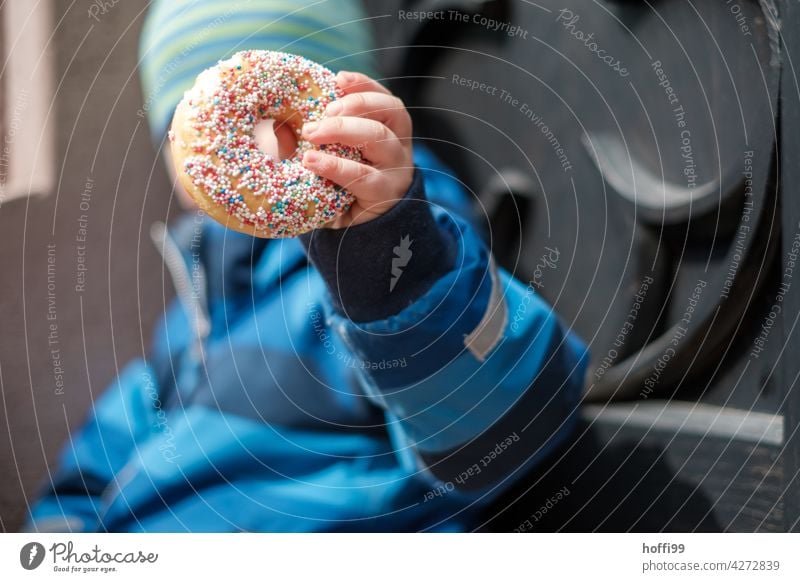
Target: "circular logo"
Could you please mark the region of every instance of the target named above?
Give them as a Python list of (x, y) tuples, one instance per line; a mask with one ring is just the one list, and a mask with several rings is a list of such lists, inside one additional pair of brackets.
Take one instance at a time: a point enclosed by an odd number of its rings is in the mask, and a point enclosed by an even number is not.
[(23, 546), (20, 552), (20, 562), (23, 568), (27, 570), (32, 570), (41, 565), (45, 557), (45, 549), (43, 545), (37, 542), (29, 542)]

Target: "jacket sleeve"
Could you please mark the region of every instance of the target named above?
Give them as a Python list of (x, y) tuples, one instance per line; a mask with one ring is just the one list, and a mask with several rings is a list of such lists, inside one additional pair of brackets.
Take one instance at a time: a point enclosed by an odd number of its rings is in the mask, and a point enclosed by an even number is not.
[(468, 220), (466, 198), (459, 184), (426, 155), (416, 157), (417, 167), (412, 185), (405, 197), (388, 212), (372, 221), (344, 230), (319, 230), (302, 237), (310, 258), (328, 285), (327, 322), (353, 352), (365, 394), (384, 410), (397, 451), (403, 460), (438, 487), (485, 500), (491, 498), (540, 461), (569, 435), (574, 423), (588, 357), (586, 347), (562, 323), (531, 285), (526, 285), (495, 265), (490, 253)]

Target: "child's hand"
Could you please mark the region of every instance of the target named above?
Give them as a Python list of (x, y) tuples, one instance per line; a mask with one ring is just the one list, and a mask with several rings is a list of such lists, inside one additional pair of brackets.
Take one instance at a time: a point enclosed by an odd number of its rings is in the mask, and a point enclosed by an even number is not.
[(337, 76), (337, 85), (346, 93), (344, 97), (328, 105), (325, 118), (317, 122), (304, 124), (303, 137), (315, 145), (338, 143), (359, 148), (367, 164), (343, 159), (318, 151), (309, 151), (304, 154), (303, 163), (305, 167), (350, 191), (357, 198), (350, 210), (330, 223), (332, 228), (342, 228), (371, 220), (388, 211), (407, 191), (411, 184), (413, 175), (412, 146), (411, 142), (412, 122), (404, 104), (381, 84), (360, 73), (340, 72)]

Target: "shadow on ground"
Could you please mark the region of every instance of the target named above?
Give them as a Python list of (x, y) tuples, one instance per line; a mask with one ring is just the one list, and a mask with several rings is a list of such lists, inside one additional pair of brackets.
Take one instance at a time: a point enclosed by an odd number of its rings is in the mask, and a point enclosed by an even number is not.
[(714, 504), (696, 486), (677, 477), (666, 461), (661, 448), (651, 443), (643, 444), (632, 438), (602, 439), (596, 430), (584, 424), (578, 429), (579, 439), (570, 443), (554, 455), (552, 464), (531, 474), (517, 486), (503, 495), (486, 517), (488, 531), (579, 532), (715, 532), (723, 529), (716, 521), (712, 511)]

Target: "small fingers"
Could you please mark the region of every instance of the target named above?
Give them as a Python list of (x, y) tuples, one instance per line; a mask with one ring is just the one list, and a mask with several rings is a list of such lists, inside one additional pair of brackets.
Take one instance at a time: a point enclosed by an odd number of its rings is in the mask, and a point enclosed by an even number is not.
[(406, 157), (402, 144), (395, 134), (384, 124), (374, 120), (360, 117), (333, 117), (310, 123), (304, 125), (302, 134), (304, 138), (316, 145), (339, 143), (359, 149), (365, 158), (375, 165), (383, 167), (391, 167), (405, 163)]
[(387, 125), (400, 140), (411, 138), (412, 122), (403, 102), (395, 96), (380, 92), (366, 91), (347, 95), (340, 99), (329, 104), (324, 113), (330, 117), (342, 117), (346, 116), (367, 118)]
[(369, 195), (374, 188), (374, 182), (380, 175), (379, 170), (367, 165), (314, 150), (306, 151), (302, 159), (303, 165), (318, 175), (328, 179), (350, 192), (359, 199)]
[(346, 71), (340, 71), (336, 76), (336, 82), (340, 89), (346, 94), (369, 91), (391, 95), (390, 91), (380, 83), (361, 73)]

